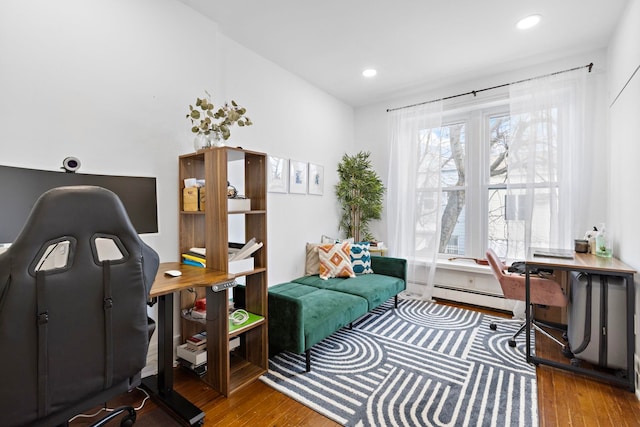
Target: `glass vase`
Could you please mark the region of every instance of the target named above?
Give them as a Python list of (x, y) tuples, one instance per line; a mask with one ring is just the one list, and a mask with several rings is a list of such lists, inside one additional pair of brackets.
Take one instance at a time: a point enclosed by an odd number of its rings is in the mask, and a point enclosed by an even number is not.
[(200, 133), (195, 136), (194, 141), (194, 147), (195, 151), (201, 150), (203, 149), (210, 148), (212, 145), (212, 140), (211, 135), (207, 135), (203, 133)]
[(214, 133), (213, 136), (212, 140), (213, 142), (213, 146), (218, 147), (224, 147), (225, 145), (225, 141), (219, 133)]

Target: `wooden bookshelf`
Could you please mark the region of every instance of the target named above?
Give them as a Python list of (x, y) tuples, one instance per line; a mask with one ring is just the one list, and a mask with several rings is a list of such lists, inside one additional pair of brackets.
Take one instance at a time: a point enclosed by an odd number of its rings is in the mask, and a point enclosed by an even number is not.
[[(229, 147), (217, 147), (179, 156), (179, 192), (180, 202), (179, 235), (180, 255), (193, 247), (206, 247), (206, 266), (228, 273), (229, 216), (243, 216), (245, 242), (253, 237), (264, 245), (254, 253), (254, 269), (236, 275), (245, 277), (246, 293), (246, 306), (241, 308), (262, 318), (233, 333), (229, 333), (229, 290), (214, 292), (209, 286), (181, 292), (181, 308), (192, 307), (195, 300), (207, 296), (207, 318), (205, 323), (182, 319), (182, 340), (202, 330), (207, 330), (207, 373), (202, 379), (213, 388), (226, 396), (256, 380), (267, 370), (268, 349), (267, 322), (267, 255), (266, 154)], [(230, 167), (244, 169), (244, 184), (237, 190), (251, 200), (250, 210), (229, 212), (227, 204), (227, 184)], [(185, 178), (204, 179), (205, 211), (184, 211), (182, 197)], [(229, 338), (240, 336), (240, 346), (230, 353), (229, 348)]]

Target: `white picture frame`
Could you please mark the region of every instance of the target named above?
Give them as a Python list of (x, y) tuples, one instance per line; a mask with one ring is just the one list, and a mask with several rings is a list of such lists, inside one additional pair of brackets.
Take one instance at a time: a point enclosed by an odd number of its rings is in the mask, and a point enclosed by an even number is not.
[(289, 188), (289, 192), (293, 194), (307, 194), (307, 188), (308, 172), (307, 163), (305, 162), (290, 160)]
[(268, 192), (279, 193), (288, 193), (289, 171), (289, 159), (273, 156), (269, 156), (268, 181)]
[(324, 181), (324, 170), (323, 166), (313, 163), (309, 163), (308, 168), (308, 193), (312, 195), (323, 195)]

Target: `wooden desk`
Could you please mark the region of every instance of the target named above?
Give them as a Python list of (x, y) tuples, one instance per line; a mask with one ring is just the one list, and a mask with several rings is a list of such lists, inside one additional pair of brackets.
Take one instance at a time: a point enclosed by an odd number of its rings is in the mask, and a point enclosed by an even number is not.
[[(627, 388), (631, 391), (635, 391), (634, 372), (634, 357), (635, 343), (634, 324), (635, 298), (634, 275), (637, 271), (615, 258), (608, 258), (600, 257), (590, 254), (574, 253), (574, 259), (552, 258), (533, 256), (533, 249), (530, 249), (525, 262), (526, 282), (526, 318), (529, 318), (531, 308), (530, 299), (530, 271), (536, 268), (546, 268), (555, 270), (583, 272), (589, 274), (621, 277), (625, 280), (626, 288), (626, 306), (627, 378), (621, 378), (615, 375), (561, 363), (541, 358), (531, 354), (530, 325), (527, 321), (526, 336), (526, 353), (527, 363), (542, 364), (583, 374), (589, 376), (609, 381)], [(602, 292), (607, 292), (606, 285)]]
[[(173, 390), (173, 305), (173, 293), (187, 288), (220, 284), (233, 280), (234, 276), (220, 271), (189, 266), (176, 262), (161, 263), (150, 292), (150, 297), (158, 299), (158, 374), (144, 378), (141, 383), (150, 393), (152, 398), (162, 406), (173, 411), (175, 415), (191, 426), (200, 425), (204, 422), (204, 412)], [(183, 273), (178, 277), (170, 277), (163, 273), (168, 270), (178, 270)]]

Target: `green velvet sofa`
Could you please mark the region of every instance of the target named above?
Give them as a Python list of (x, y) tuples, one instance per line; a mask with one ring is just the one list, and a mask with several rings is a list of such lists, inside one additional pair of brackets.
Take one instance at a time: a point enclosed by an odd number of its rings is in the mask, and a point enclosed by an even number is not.
[(292, 352), (306, 355), (306, 370), (310, 371), (311, 349), (314, 345), (343, 327), (347, 326), (371, 310), (393, 297), (397, 308), (399, 293), (406, 289), (406, 259), (375, 256), (371, 257), (373, 274), (362, 274), (352, 278), (332, 278), (324, 280), (317, 275), (304, 276), (289, 282), (268, 287), (269, 354), (274, 355), (286, 350)]

